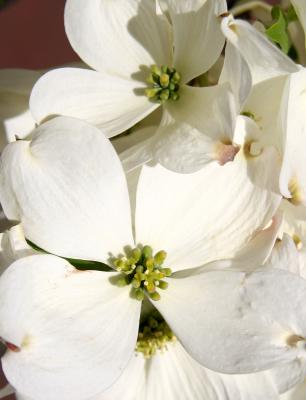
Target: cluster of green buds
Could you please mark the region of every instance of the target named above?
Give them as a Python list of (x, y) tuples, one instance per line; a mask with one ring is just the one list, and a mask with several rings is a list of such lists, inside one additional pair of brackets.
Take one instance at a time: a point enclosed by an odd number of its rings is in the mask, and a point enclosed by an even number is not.
[(179, 90), (180, 86), (181, 76), (174, 68), (170, 68), (166, 66), (159, 67), (155, 65), (151, 67), (151, 73), (147, 80), (150, 85), (150, 87), (146, 89), (146, 94), (149, 99), (155, 101), (162, 103), (170, 99), (170, 100), (177, 101), (179, 98)]
[(167, 345), (171, 342), (175, 342), (176, 338), (171, 330), (160, 314), (156, 310), (140, 325), (136, 347), (136, 352), (142, 353), (145, 358), (150, 358), (155, 355), (157, 351), (163, 351), (167, 349)]
[(142, 302), (146, 294), (153, 300), (160, 300), (160, 295), (157, 291), (158, 288), (163, 290), (168, 287), (168, 283), (162, 279), (169, 277), (172, 273), (171, 269), (162, 267), (167, 255), (165, 251), (160, 251), (153, 255), (153, 249), (149, 246), (142, 247), (137, 247), (133, 249), (125, 256), (113, 260), (113, 263), (116, 270), (121, 273), (115, 283), (119, 286), (132, 285), (131, 296)]

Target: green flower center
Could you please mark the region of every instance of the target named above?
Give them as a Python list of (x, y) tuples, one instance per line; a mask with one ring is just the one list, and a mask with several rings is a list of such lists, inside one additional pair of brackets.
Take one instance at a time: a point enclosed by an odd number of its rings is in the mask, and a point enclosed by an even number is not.
[(160, 300), (160, 295), (157, 291), (157, 289), (165, 290), (168, 286), (167, 282), (163, 280), (165, 277), (169, 277), (172, 273), (171, 268), (164, 268), (163, 265), (167, 255), (165, 251), (160, 251), (153, 255), (153, 249), (149, 246), (142, 247), (137, 247), (128, 252), (125, 256), (113, 259), (113, 264), (116, 270), (121, 273), (116, 280), (116, 285), (121, 286), (132, 285), (131, 296), (140, 301), (144, 299), (146, 294), (153, 300)]
[(174, 342), (176, 338), (171, 330), (158, 311), (154, 311), (140, 325), (136, 347), (136, 352), (142, 353), (145, 358), (150, 358), (154, 356), (158, 351), (163, 351), (167, 350), (167, 346), (170, 342)]
[(179, 100), (180, 95), (179, 94), (181, 76), (174, 68), (170, 68), (166, 66), (159, 67), (155, 65), (151, 67), (151, 73), (146, 81), (151, 85), (145, 91), (147, 96), (150, 100), (162, 103), (168, 100), (176, 101)]

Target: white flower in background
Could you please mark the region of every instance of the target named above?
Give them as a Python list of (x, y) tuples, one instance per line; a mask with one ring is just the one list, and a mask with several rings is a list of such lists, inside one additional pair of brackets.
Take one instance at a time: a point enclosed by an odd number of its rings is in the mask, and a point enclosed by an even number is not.
[[(17, 261), (3, 274), (0, 283), (0, 332), (3, 339), (20, 351), (8, 351), (3, 359), (4, 370), (11, 383), (19, 391), (33, 399), (85, 399), (107, 389), (120, 375), (132, 355), (136, 341), (141, 303), (135, 299), (149, 298), (165, 319), (188, 353), (207, 368), (231, 373), (260, 371), (283, 361), (294, 359), (301, 349), (291, 347), (287, 340), (295, 331), (288, 330), (273, 310), (273, 301), (263, 306), (258, 298), (257, 285), (272, 285), (276, 297), (278, 292), (275, 281), (280, 280), (280, 289), (283, 296), (282, 275), (278, 279), (279, 271), (260, 271), (251, 277), (239, 271), (221, 270), (229, 263), (219, 262), (204, 268), (197, 268), (212, 260), (234, 256), (270, 221), (280, 203), (280, 197), (272, 191), (271, 174), (266, 174), (266, 164), (264, 158), (248, 165), (243, 157), (225, 165), (211, 164), (194, 174), (183, 175), (168, 171), (160, 166), (145, 166), (127, 188), (121, 165), (110, 143), (99, 130), (80, 121), (69, 118), (56, 118), (38, 128), (31, 141), (18, 141), (9, 145), (3, 152), (1, 174), (1, 201), (6, 215), (11, 219), (21, 221), (26, 237), (40, 247), (58, 256), (106, 263), (118, 272), (94, 271), (80, 272), (65, 260), (51, 255), (30, 256)], [(304, 285), (287, 274), (284, 278), (290, 290), (282, 299), (284, 309), (303, 320), (294, 300), (287, 305), (287, 297), (294, 292), (304, 296)], [(150, 247), (138, 247), (139, 244), (152, 246), (155, 255), (152, 259)], [(128, 188), (131, 196), (131, 221)], [(135, 247), (134, 251), (128, 250), (126, 246)]]
[[(260, 33), (245, 21), (234, 20), (230, 17), (223, 19), (222, 27), (225, 34), (230, 42), (235, 46), (247, 63), (251, 71), (253, 82), (257, 82), (261, 85), (265, 84), (266, 80), (272, 77), (282, 79), (284, 77), (283, 95), (281, 99), (279, 114), (280, 128), (280, 147), (283, 159), (280, 177), (280, 190), (283, 196), (290, 199), (295, 204), (306, 204), (306, 177), (304, 165), (304, 150), (306, 143), (306, 125), (304, 115), (304, 111), (306, 104), (305, 90), (306, 88), (306, 75), (305, 68), (296, 65)], [(253, 112), (252, 106), (249, 112)], [(273, 110), (268, 109), (270, 113)]]
[(156, 4), (154, 0), (132, 0), (128, 2), (124, 0), (114, 2), (70, 0), (66, 2), (65, 21), (66, 32), (72, 46), (82, 59), (95, 70), (59, 69), (45, 75), (34, 88), (31, 98), (31, 110), (36, 120), (40, 122), (49, 115), (66, 115), (84, 119), (103, 129), (107, 136), (111, 137), (125, 131), (154, 111), (162, 104), (163, 109), (174, 109), (179, 115), (182, 110), (193, 120), (193, 104), (203, 102), (202, 110), (209, 107), (205, 114), (211, 118), (214, 103), (218, 103), (218, 95), (224, 96), (223, 103), (230, 102), (230, 95), (226, 86), (211, 88), (196, 88), (186, 85), (194, 78), (208, 70), (220, 56), (225, 40), (220, 28), (220, 14), (226, 10), (226, 2), (222, 0), (196, 0), (191, 2), (166, 0), (163, 4), (167, 9), (170, 20), (164, 15), (156, 14)]
[(7, 143), (16, 140), (16, 136), (19, 138), (24, 138), (35, 128), (35, 122), (29, 110), (29, 100), (31, 91), (35, 83), (43, 73), (42, 71), (36, 71), (21, 69), (0, 69), (0, 151), (4, 148)]

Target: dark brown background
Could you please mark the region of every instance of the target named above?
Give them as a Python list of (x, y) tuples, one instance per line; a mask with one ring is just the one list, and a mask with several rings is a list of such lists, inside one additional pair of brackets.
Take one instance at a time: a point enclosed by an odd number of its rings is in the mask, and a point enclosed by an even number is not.
[(58, 65), (77, 60), (78, 58), (71, 48), (64, 32), (63, 15), (65, 0), (6, 0), (6, 5), (0, 8), (0, 68), (13, 68), (11, 67), (40, 69)]

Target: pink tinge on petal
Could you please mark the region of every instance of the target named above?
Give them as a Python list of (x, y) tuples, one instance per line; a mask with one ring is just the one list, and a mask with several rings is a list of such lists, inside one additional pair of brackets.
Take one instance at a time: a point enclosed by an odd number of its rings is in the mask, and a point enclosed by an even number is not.
[(15, 352), (19, 352), (22, 350), (19, 347), (9, 342), (5, 342), (7, 341), (4, 342), (8, 350)]
[(228, 144), (220, 142), (219, 141), (215, 148), (214, 156), (221, 166), (225, 165), (228, 162), (230, 162), (234, 160), (236, 155), (239, 151), (240, 150), (240, 146), (233, 144)]

